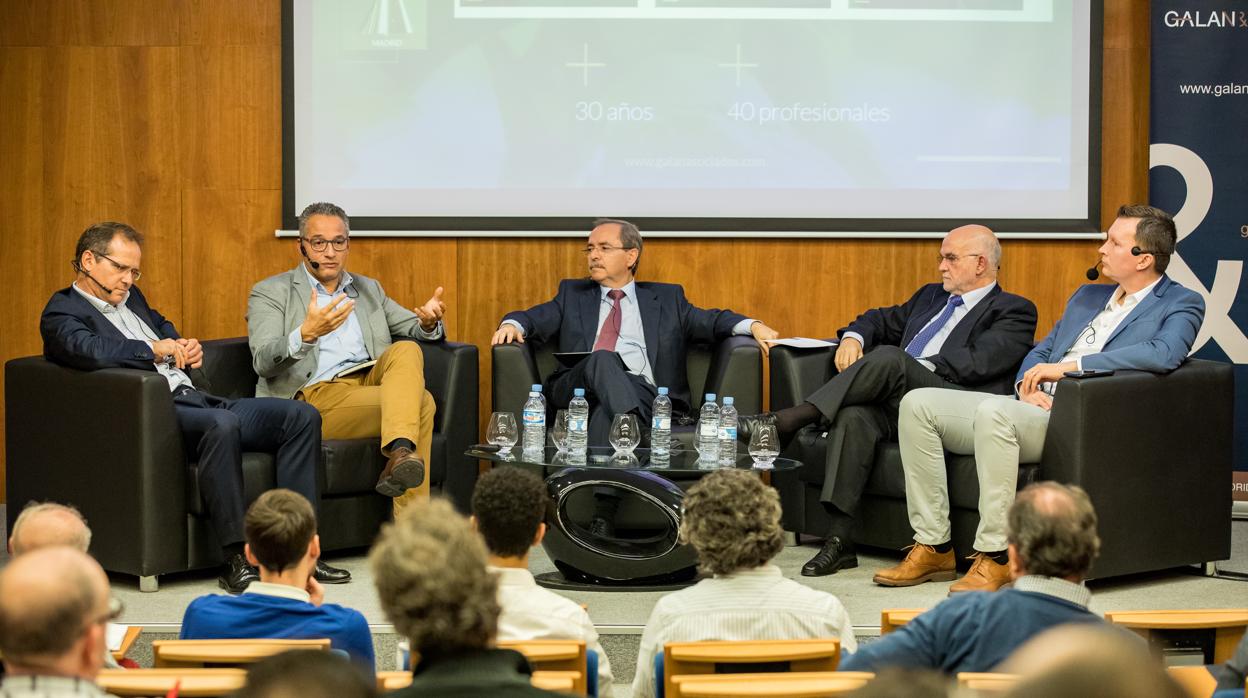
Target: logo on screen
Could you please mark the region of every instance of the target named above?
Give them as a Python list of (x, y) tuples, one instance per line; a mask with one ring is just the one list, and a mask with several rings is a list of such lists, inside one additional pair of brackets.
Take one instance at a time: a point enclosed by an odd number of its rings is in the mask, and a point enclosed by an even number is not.
[(1235, 10), (1213, 11), (1183, 11), (1171, 10), (1164, 13), (1163, 20), (1166, 27), (1175, 28), (1218, 29), (1248, 28), (1248, 11)]

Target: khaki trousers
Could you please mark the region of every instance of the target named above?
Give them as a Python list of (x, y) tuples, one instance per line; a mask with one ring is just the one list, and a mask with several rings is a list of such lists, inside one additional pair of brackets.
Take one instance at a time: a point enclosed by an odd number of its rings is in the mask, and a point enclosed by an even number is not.
[(433, 397), (425, 388), (423, 353), (416, 342), (400, 341), (392, 344), (369, 371), (320, 382), (304, 388), (294, 396), (317, 408), (322, 417), (322, 439), (346, 439), (379, 438), (380, 445), (384, 446), (399, 438), (405, 438), (416, 444), (416, 450), (426, 467), (426, 477), (421, 485), (394, 499), (395, 516), (408, 503), (418, 498), (428, 499), (430, 458), (435, 408)]
[(980, 491), (978, 504), (980, 519), (974, 542), (975, 551), (995, 552), (1006, 550), (1007, 512), (1015, 497), (1019, 464), (1023, 461), (1034, 462), (1041, 457), (1050, 412), (1007, 396), (946, 389), (924, 388), (909, 392), (900, 403), (898, 429), (909, 516), (917, 543), (937, 545), (951, 540), (947, 475), (944, 452), (975, 456)]

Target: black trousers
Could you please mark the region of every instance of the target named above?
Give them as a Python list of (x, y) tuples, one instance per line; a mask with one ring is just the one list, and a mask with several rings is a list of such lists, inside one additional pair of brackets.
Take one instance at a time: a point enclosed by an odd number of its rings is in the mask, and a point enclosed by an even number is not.
[(817, 408), (829, 423), (824, 479), (820, 500), (851, 516), (855, 514), (874, 463), (877, 444), (896, 439), (899, 404), (902, 398), (910, 390), (927, 387), (960, 389), (958, 385), (944, 380), (921, 364), (899, 347), (879, 346), (832, 379), (804, 400)]
[(590, 408), (590, 421), (588, 431), (588, 445), (593, 446), (608, 446), (608, 434), (614, 414), (636, 413), (644, 434), (649, 432), (653, 401), (657, 394), (657, 388), (646, 381), (642, 376), (629, 373), (617, 353), (601, 350), (592, 353), (573, 367), (556, 371), (547, 380), (544, 389), (548, 397), (551, 409), (563, 409), (572, 400), (574, 388), (585, 388)]
[(304, 496), (316, 507), (318, 500), (316, 467), (320, 449), (321, 419), (317, 409), (301, 401), (272, 398), (245, 398), (232, 400), (214, 396), (192, 389), (182, 389), (174, 394), (175, 411), (190, 458), (197, 462), (199, 491), (204, 500), (219, 543), (224, 547), (244, 541), (243, 524), (245, 509), (241, 458), (244, 451), (265, 451), (274, 453), (277, 486), (290, 489)]

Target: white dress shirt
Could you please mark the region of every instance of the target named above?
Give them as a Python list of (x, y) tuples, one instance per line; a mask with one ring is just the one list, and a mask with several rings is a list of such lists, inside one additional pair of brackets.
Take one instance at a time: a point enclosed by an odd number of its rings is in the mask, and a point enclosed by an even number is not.
[[(955, 308), (951, 317), (923, 348), (917, 356), (924, 357), (937, 355), (943, 347), (944, 343), (962, 319), (966, 317), (974, 307), (987, 296), (997, 284), (993, 282), (985, 286), (962, 294), (963, 304)], [(850, 331), (846, 331), (841, 338), (851, 337), (857, 340), (866, 349), (865, 339), (858, 333)], [(939, 318), (941, 313), (939, 310), (916, 334), (920, 333)], [(919, 359), (920, 363), (930, 370), (934, 370), (935, 366), (930, 362)]]
[[(161, 341), (161, 337), (126, 305), (129, 295), (128, 290), (119, 305), (114, 305), (84, 291), (74, 282), (71, 287), (83, 297), (128, 339), (145, 342), (151, 347), (154, 342)], [(161, 357), (155, 357), (158, 359), (153, 362), (156, 369), (169, 383), (171, 392), (182, 386), (193, 388), (193, 383), (186, 373)]]
[(499, 582), (497, 596), (501, 611), (498, 623), (498, 639), (503, 640), (564, 639), (585, 640), (587, 648), (598, 655), (598, 696), (610, 697), (613, 678), (608, 658), (599, 641), (598, 635), (586, 611), (575, 602), (537, 585), (532, 574), (526, 569), (489, 566), (489, 570), (497, 576)]
[(655, 606), (641, 637), (635, 680), (632, 687), (634, 698), (652, 698), (654, 694), (654, 658), (668, 642), (723, 640), (769, 640), (823, 638), (840, 638), (842, 648), (849, 653), (856, 651), (857, 645), (848, 613), (836, 597), (784, 577), (777, 565), (767, 564), (757, 568), (702, 580), (693, 586), (662, 597)]

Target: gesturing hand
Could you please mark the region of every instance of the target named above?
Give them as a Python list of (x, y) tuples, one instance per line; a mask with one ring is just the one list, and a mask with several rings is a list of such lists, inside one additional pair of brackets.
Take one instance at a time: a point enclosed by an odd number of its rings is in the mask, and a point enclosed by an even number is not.
[(434, 293), (431, 297), (424, 305), (414, 308), (415, 314), (420, 318), (420, 322), (423, 329), (430, 331), (434, 329), (443, 316), (446, 308), (446, 303), (442, 300), (443, 288), (440, 286), (435, 289)]
[(354, 301), (347, 299), (346, 295), (341, 293), (333, 297), (327, 305), (322, 308), (317, 306), (317, 292), (313, 288), (306, 317), (300, 328), (301, 340), (306, 343), (310, 343), (340, 327), (348, 318), (354, 307)]
[(155, 356), (154, 363), (163, 363), (172, 358), (175, 366), (180, 369), (187, 367), (187, 349), (176, 340), (172, 339), (164, 339), (150, 343)]
[(842, 338), (835, 354), (834, 361), (838, 372), (842, 372), (855, 362), (862, 358), (863, 354), (862, 345), (856, 338), (849, 337)]

